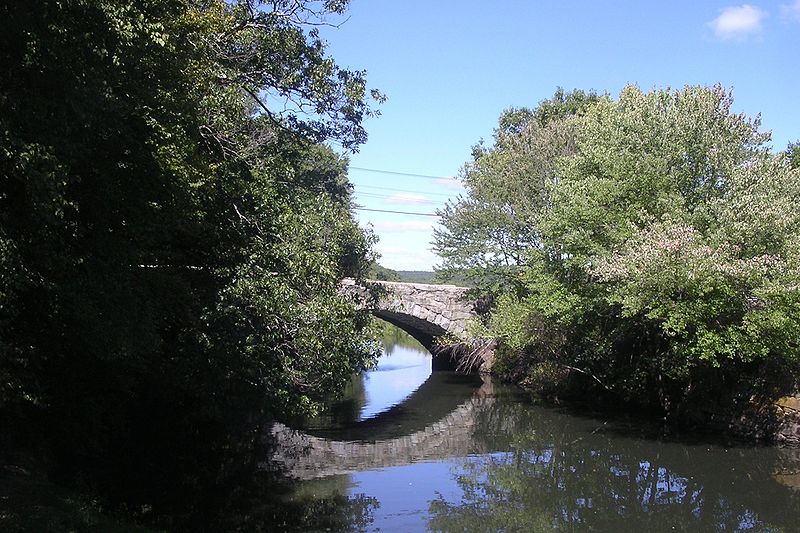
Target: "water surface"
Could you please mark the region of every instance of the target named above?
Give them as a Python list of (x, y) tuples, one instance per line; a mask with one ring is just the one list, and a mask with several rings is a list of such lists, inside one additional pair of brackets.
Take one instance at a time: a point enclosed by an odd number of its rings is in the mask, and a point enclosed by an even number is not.
[[(430, 354), (408, 341), (390, 343), (377, 369), (357, 378), (348, 390), (352, 394), (330, 413), (297, 430), (292, 445), (308, 453), (284, 454), (285, 468), (297, 479), (291, 498), (300, 501), (340, 501), (341, 519), (332, 530), (381, 531), (800, 531), (800, 452), (765, 447), (724, 445), (705, 436), (691, 439), (666, 439), (647, 427), (634, 422), (578, 416), (561, 409), (538, 405), (520, 390), (471, 376), (430, 371)], [(296, 528), (310, 531), (317, 527), (312, 519)]]

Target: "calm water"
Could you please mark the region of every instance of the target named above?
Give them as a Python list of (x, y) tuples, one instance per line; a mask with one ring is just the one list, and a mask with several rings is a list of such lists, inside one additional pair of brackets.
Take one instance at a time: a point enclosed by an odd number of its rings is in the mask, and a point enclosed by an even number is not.
[(562, 410), (536, 405), (518, 390), (472, 376), (431, 371), (430, 354), (397, 331), (393, 333), (377, 369), (353, 380), (346, 398), (325, 415), (296, 429), (276, 428), (276, 433), (285, 445), (278, 458), (295, 480), (291, 502), (326, 502), (327, 516), (309, 516), (304, 524), (291, 524), (300, 530), (391, 531), (800, 531), (800, 452), (760, 447), (728, 447), (708, 441), (666, 440), (636, 424), (577, 416)]

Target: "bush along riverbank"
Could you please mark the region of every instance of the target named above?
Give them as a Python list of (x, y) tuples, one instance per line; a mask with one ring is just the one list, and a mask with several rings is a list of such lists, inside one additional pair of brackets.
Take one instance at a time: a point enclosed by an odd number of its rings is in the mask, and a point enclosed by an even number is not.
[(797, 399), (800, 353), (800, 195), (797, 144), (777, 153), (769, 146), (769, 134), (759, 131), (759, 119), (732, 112), (732, 96), (719, 86), (645, 92), (629, 85), (617, 98), (579, 91), (559, 92), (533, 109), (511, 109), (502, 114), (491, 145), (477, 144), (461, 175), (468, 193), (441, 209), (442, 227), (436, 232), (435, 249), (443, 259), (440, 276), (456, 273), (470, 280), (476, 297), (491, 304), (476, 334), (499, 340), (494, 373), (548, 397), (595, 397), (644, 410), (668, 421), (720, 430), (793, 445), (798, 443)]
[(539, 364), (533, 368), (504, 352), (503, 345), (498, 345), (491, 374), (500, 379), (517, 385), (549, 404), (570, 407), (578, 412), (593, 411), (603, 416), (632, 415), (643, 421), (664, 422), (664, 431), (673, 431), (711, 434), (715, 437), (731, 438), (736, 441), (769, 444), (790, 448), (800, 448), (800, 393), (788, 386), (775, 388), (772, 392), (753, 386), (734, 391), (722, 391), (718, 397), (700, 396), (693, 402), (684, 402), (679, 410), (666, 412), (659, 407), (632, 400), (627, 400), (598, 384), (595, 379), (579, 369), (560, 368), (556, 365)]

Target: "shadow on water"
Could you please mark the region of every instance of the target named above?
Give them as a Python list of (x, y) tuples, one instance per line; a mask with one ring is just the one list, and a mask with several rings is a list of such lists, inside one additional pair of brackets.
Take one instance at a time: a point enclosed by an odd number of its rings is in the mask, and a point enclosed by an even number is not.
[[(799, 531), (800, 515), (800, 451), (748, 446), (732, 447), (696, 439), (691, 443), (661, 440), (632, 421), (573, 416), (565, 410), (535, 404), (513, 387), (483, 385), (481, 396), (473, 396), (455, 410), (464, 416), (455, 423), (438, 422), (435, 447), (428, 447), (418, 436), (411, 446), (419, 451), (417, 457), (401, 446), (402, 437), (367, 445), (351, 444), (341, 457), (320, 454), (321, 461), (347, 461), (361, 452), (359, 446), (374, 446), (362, 459), (328, 470), (334, 473), (349, 470), (349, 475), (337, 475), (297, 483), (298, 494), (357, 496), (375, 499), (369, 523), (360, 530), (428, 529), (442, 531)], [(404, 457), (376, 457), (394, 450)], [(324, 474), (325, 464), (316, 464), (317, 472)]]

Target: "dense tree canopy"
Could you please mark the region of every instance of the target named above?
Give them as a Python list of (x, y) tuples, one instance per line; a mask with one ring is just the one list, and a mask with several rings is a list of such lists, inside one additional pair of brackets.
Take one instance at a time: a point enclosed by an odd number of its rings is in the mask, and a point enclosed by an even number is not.
[[(329, 57), (315, 27), (342, 13), (347, 1), (159, 0), (132, 3), (120, 0), (44, 0), (0, 5), (0, 409), (4, 427), (48, 428), (43, 438), (71, 468), (104, 468), (111, 479), (141, 470), (148, 447), (195, 442), (215, 432), (256, 426), (260, 420), (306, 412), (373, 360), (377, 347), (365, 333), (369, 318), (336, 293), (343, 276), (362, 277), (371, 260), (371, 240), (353, 221), (345, 161), (322, 141), (353, 151), (366, 139), (361, 121), (371, 110), (363, 72), (343, 70)], [(109, 467), (108, 459), (131, 463)]]
[(444, 229), (435, 231), (434, 250), (444, 260), (438, 274), (443, 277), (466, 277), (467, 281), (482, 280), (478, 285), (490, 291), (515, 285), (515, 268), (525, 263), (527, 251), (541, 246), (540, 217), (550, 202), (549, 191), (557, 177), (555, 163), (559, 158), (574, 152), (574, 126), (565, 122), (565, 118), (581, 114), (601, 97), (592, 92), (587, 94), (580, 91), (565, 93), (560, 88), (552, 99), (542, 101), (535, 110), (524, 108), (507, 110), (501, 115), (492, 146), (488, 148), (481, 143), (473, 148), (473, 161), (463, 167), (462, 178), (470, 194), (445, 206), (441, 213)]
[[(470, 194), (443, 210), (444, 229), (437, 234), (437, 246), (449, 268), (493, 267), (499, 274), (483, 277), (483, 287), (500, 295), (490, 322), (491, 333), (503, 339), (506, 349), (499, 365), (529, 383), (547, 387), (576, 375), (591, 376), (590, 381), (622, 398), (660, 406), (669, 412), (694, 396), (714, 396), (717, 386), (730, 392), (768, 367), (783, 367), (800, 361), (800, 291), (800, 240), (800, 177), (784, 153), (771, 154), (757, 120), (731, 112), (732, 97), (719, 87), (645, 92), (627, 86), (616, 101), (606, 96), (582, 100), (584, 106), (567, 106), (549, 122), (528, 121), (507, 132), (501, 127), (491, 148), (477, 151), (463, 178)], [(541, 105), (551, 110), (552, 100)]]

